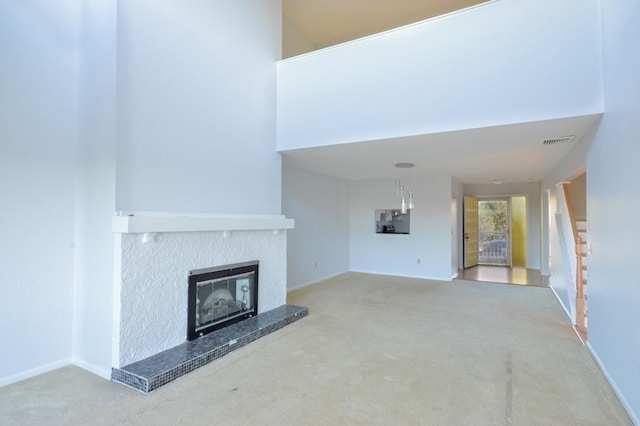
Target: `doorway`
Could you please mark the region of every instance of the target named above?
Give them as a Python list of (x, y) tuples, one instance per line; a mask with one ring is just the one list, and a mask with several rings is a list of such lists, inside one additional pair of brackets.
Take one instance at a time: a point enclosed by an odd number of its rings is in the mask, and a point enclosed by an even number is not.
[(520, 267), (527, 268), (527, 208), (526, 195), (515, 195), (505, 197), (492, 197), (478, 198), (470, 196), (464, 197), (464, 268), (468, 268), (478, 265), (505, 266)]
[(494, 199), (478, 199), (478, 264), (483, 265), (492, 265), (509, 266), (511, 263), (510, 246), (510, 207), (508, 198)]

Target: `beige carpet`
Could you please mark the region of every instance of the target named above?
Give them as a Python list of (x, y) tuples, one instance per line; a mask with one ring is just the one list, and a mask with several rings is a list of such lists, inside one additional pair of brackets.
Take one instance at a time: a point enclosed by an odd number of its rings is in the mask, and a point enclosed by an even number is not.
[(451, 283), (361, 274), (349, 274), (290, 293), (289, 303), (308, 306), (311, 315), (147, 395), (104, 380), (71, 366), (0, 389), (0, 426), (11, 425), (415, 425), (628, 425), (632, 424), (588, 352), (576, 336), (550, 289), (458, 281)]

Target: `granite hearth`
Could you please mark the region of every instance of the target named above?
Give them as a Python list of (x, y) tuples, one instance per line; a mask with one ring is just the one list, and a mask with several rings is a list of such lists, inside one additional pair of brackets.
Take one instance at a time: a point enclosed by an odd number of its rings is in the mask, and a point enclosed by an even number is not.
[(308, 314), (308, 308), (292, 305), (284, 305), (269, 311), (247, 319), (218, 330), (192, 341), (188, 341), (182, 344), (126, 366), (112, 369), (112, 380), (144, 393), (148, 393), (227, 354), (302, 318)]

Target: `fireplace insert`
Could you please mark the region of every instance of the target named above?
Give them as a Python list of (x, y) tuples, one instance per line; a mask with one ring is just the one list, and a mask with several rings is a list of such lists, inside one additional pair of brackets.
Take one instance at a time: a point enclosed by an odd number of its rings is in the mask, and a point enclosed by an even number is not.
[(243, 263), (189, 271), (188, 283), (188, 322), (187, 339), (192, 340), (218, 329), (247, 318), (257, 315), (258, 297), (258, 261), (252, 261)]

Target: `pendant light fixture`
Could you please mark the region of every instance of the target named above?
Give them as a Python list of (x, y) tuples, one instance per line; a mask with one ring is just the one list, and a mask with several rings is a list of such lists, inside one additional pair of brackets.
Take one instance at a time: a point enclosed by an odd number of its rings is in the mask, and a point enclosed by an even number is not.
[[(396, 196), (400, 197), (401, 210), (400, 208), (402, 214), (406, 214), (408, 210), (413, 209), (415, 205), (413, 195), (413, 191), (407, 189), (405, 192), (405, 186), (397, 179), (395, 183), (396, 191)], [(409, 169), (414, 167), (414, 163), (408, 163), (404, 162), (402, 163), (396, 163), (395, 166), (396, 168), (405, 169)]]

